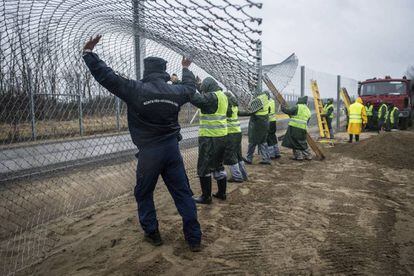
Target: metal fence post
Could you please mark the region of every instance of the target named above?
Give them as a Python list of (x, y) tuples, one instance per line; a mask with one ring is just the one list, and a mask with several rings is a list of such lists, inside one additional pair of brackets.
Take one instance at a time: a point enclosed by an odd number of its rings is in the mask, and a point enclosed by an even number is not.
[(83, 123), (83, 113), (82, 98), (82, 94), (79, 94), (78, 97), (78, 104), (79, 120), (79, 126), (80, 136), (83, 136), (84, 132)]
[(304, 97), (305, 95), (305, 66), (301, 66), (300, 77), (300, 93), (301, 97)]
[(256, 44), (257, 65), (258, 82), (257, 85), (257, 92), (260, 93), (263, 91), (262, 86), (262, 43), (259, 39)]
[(139, 14), (142, 9), (142, 5), (140, 3), (141, 0), (132, 0), (133, 2), (133, 29), (134, 39), (135, 61), (135, 68), (136, 80), (141, 79), (141, 66), (142, 58), (141, 39), (139, 33), (140, 18)]
[(116, 114), (116, 125), (117, 131), (120, 131), (121, 127), (120, 126), (120, 100), (119, 98), (115, 96), (115, 100)]
[(341, 76), (339, 75), (337, 75), (337, 96), (336, 117), (336, 129), (338, 133), (340, 130), (340, 112), (341, 104), (340, 99), (341, 81)]
[(35, 102), (34, 95), (31, 83), (31, 69), (28, 69), (28, 77), (27, 86), (29, 91), (30, 111), (31, 129), (31, 138), (34, 142), (35, 141), (37, 137), (35, 123), (36, 123), (35, 118), (35, 105), (34, 100)]

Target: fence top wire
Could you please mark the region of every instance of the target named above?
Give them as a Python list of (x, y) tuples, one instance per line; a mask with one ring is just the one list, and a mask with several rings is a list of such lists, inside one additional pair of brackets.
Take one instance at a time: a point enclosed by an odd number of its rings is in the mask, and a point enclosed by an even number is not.
[[(263, 74), (267, 74), (268, 76), (279, 92), (283, 91), (286, 87), (291, 81), (294, 76), (298, 66), (298, 58), (294, 53), (290, 55), (290, 56), (280, 63), (267, 65), (262, 66), (262, 70)], [(266, 85), (262, 86), (266, 88)]]
[[(23, 92), (30, 90), (46, 90), (46, 86), (53, 87), (47, 90), (58, 94), (53, 89), (64, 89), (55, 83), (58, 76), (64, 77), (69, 85), (89, 81), (86, 70), (80, 58), (80, 50), (86, 39), (95, 34), (104, 34), (103, 43), (96, 49), (109, 64), (128, 77), (134, 77), (134, 39), (139, 37), (144, 57), (146, 52), (151, 53), (151, 47), (162, 46), (178, 54), (192, 57), (195, 64), (219, 81), (226, 88), (242, 98), (250, 93), (249, 84), (257, 80), (257, 70), (256, 42), (260, 35), (259, 25), (262, 19), (252, 16), (256, 9), (260, 9), (262, 5), (250, 0), (219, 0), (215, 1), (205, 0), (201, 1), (185, 0), (121, 0), (117, 1), (95, 0), (80, 1), (76, 0), (40, 0), (36, 1), (20, 0), (3, 0), (0, 6), (0, 28), (1, 32), (0, 57), (0, 88), (3, 93), (12, 90)], [(146, 38), (156, 43), (145, 43)]]

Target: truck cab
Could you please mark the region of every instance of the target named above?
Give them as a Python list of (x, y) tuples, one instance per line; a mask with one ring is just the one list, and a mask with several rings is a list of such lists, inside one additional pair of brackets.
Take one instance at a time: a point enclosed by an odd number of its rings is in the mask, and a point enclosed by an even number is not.
[(374, 78), (359, 82), (358, 93), (365, 103), (370, 102), (374, 107), (374, 117), (381, 103), (387, 103), (385, 104), (393, 103), (399, 110), (399, 125), (400, 129), (406, 129), (407, 127), (412, 125), (412, 121), (414, 118), (414, 82), (405, 77), (401, 78), (392, 78), (388, 76), (384, 78)]

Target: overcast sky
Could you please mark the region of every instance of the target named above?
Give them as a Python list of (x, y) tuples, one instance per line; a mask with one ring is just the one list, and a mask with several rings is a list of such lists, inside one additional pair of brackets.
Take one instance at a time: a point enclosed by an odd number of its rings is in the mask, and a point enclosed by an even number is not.
[(262, 27), (263, 53), (264, 64), (279, 62), (293, 52), (298, 55), (300, 64), (307, 66), (315, 70), (337, 74), (358, 79), (364, 79), (375, 76), (393, 75), (400, 78), (410, 64), (414, 64), (414, 0), (296, 0), (292, 1), (284, 0), (262, 0), (264, 5), (261, 12), (263, 19)]

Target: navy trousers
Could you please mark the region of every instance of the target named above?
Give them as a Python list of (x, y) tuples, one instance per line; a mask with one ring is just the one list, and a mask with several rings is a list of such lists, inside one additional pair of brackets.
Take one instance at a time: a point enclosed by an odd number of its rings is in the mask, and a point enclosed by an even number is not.
[(190, 188), (188, 179), (185, 170), (177, 139), (173, 138), (151, 147), (141, 149), (137, 155), (138, 160), (136, 176), (137, 180), (134, 192), (138, 207), (138, 214), (140, 223), (145, 233), (151, 234), (158, 229), (158, 223), (153, 198), (153, 193), (160, 174), (161, 175), (173, 199), (177, 209), (183, 220), (183, 230), (186, 241), (190, 244), (199, 244), (201, 240), (201, 232), (200, 225), (197, 219), (197, 211), (195, 203), (192, 197), (193, 194)]

